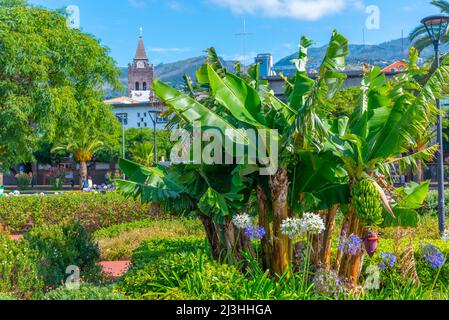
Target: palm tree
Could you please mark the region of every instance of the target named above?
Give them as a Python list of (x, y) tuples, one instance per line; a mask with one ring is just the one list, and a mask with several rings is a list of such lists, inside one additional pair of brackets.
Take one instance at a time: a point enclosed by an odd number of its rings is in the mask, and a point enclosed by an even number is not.
[(83, 187), (83, 177), (87, 177), (87, 162), (91, 161), (95, 153), (105, 148), (105, 145), (101, 138), (97, 135), (89, 133), (89, 130), (80, 128), (82, 130), (71, 131), (64, 140), (65, 141), (59, 144), (59, 145), (52, 149), (52, 152), (62, 151), (66, 151), (70, 153), (74, 156), (75, 160), (79, 162), (80, 166), (79, 171), (79, 185), (81, 190)]
[(153, 143), (147, 142), (142, 142), (144, 143), (139, 143), (134, 146), (130, 151), (132, 159), (136, 162), (145, 166), (149, 167), (153, 166), (154, 162), (154, 148)]
[[(432, 39), (430, 38), (426, 29), (424, 25), (419, 25), (410, 33), (409, 37), (412, 42), (414, 42), (414, 47), (420, 52), (428, 47), (433, 45)], [(442, 13), (449, 14), (449, 2), (444, 0), (434, 0), (430, 3), (439, 9)], [(440, 42), (444, 45), (449, 43), (449, 26), (443, 35)]]

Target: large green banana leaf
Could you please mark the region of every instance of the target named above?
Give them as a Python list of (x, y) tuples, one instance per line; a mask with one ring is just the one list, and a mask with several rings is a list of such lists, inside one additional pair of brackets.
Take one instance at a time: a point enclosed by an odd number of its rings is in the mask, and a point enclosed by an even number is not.
[[(199, 122), (201, 128), (206, 129), (211, 128), (218, 129), (222, 134), (226, 140), (231, 142), (242, 141), (246, 144), (248, 144), (248, 137), (240, 130), (236, 128), (222, 117), (186, 94), (182, 93), (156, 79), (153, 85), (154, 90), (158, 97), (168, 105), (182, 118), (188, 123), (192, 125), (196, 122)], [(232, 153), (231, 150), (226, 150)]]
[(260, 129), (265, 128), (266, 123), (261, 111), (262, 103), (258, 95), (257, 91), (241, 79), (231, 74), (226, 74), (224, 78), (221, 78), (210, 65), (207, 65), (209, 80), (213, 95), (218, 102), (223, 106), (227, 108), (236, 119)]
[(318, 208), (314, 209), (325, 209), (330, 207), (335, 204), (346, 204), (349, 200), (349, 188), (347, 178), (347, 173), (343, 168), (340, 159), (330, 152), (322, 153), (318, 154), (313, 152), (303, 151), (299, 153), (300, 157), (300, 163), (295, 170), (293, 174), (293, 180), (290, 189), (290, 204), (299, 205), (300, 195), (304, 193), (312, 194), (315, 197), (320, 200)]
[(418, 225), (420, 217), (417, 211), (423, 204), (429, 191), (430, 181), (426, 181), (420, 184), (412, 183), (404, 188), (399, 188), (395, 191), (399, 194), (399, 201), (392, 207), (396, 220), (384, 211), (384, 218), (383, 227), (415, 227)]

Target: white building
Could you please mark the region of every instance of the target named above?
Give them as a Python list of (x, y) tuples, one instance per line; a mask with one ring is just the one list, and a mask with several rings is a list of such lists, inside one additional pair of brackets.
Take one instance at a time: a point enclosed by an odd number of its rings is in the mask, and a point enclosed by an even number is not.
[(161, 113), (165, 111), (165, 107), (164, 104), (158, 101), (149, 102), (142, 102), (126, 97), (121, 97), (105, 101), (105, 103), (113, 106), (112, 111), (120, 122), (124, 119), (124, 123), (125, 129), (136, 128), (154, 128), (153, 120), (156, 120), (156, 126), (157, 130), (161, 130), (165, 129), (166, 121), (160, 117)]
[(154, 128), (155, 122), (157, 130), (164, 130), (166, 122), (165, 119), (161, 118), (161, 114), (166, 110), (165, 105), (156, 97), (152, 88), (152, 84), (154, 79), (154, 67), (149, 61), (141, 35), (140, 35), (136, 52), (133, 62), (128, 65), (128, 96), (119, 97), (105, 101), (106, 104), (114, 106), (112, 111), (120, 122), (122, 121), (126, 129), (133, 128)]

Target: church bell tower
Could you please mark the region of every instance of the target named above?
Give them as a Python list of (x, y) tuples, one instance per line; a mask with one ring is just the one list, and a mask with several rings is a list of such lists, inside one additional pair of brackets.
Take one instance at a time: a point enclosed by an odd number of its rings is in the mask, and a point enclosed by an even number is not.
[(133, 62), (128, 65), (128, 96), (134, 100), (141, 101), (148, 101), (154, 98), (154, 93), (152, 89), (152, 85), (154, 77), (154, 65), (150, 64), (145, 48), (142, 36), (142, 29), (141, 27), (136, 53)]

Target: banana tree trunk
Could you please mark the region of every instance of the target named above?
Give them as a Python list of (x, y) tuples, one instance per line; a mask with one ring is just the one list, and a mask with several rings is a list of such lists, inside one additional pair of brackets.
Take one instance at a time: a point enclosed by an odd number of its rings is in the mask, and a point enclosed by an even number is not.
[[(346, 236), (348, 235), (349, 229), (349, 217), (346, 215), (345, 214), (343, 221), (340, 236), (340, 241)], [(343, 252), (339, 249), (338, 248), (334, 268), (336, 270), (341, 270), (341, 266), (343, 263)]]
[(331, 254), (333, 237), (334, 235), (335, 223), (339, 205), (335, 205), (328, 209), (326, 220), (326, 228), (324, 232), (323, 239), (323, 243), (321, 257), (321, 261), (328, 272), (331, 268)]
[(199, 214), (198, 216), (203, 225), (203, 226), (205, 230), (213, 259), (217, 261), (220, 260), (221, 251), (219, 237), (218, 233), (213, 220), (212, 218), (203, 214)]
[(83, 178), (86, 178), (87, 180), (87, 162), (83, 161), (80, 162), (79, 177), (79, 184), (81, 191), (83, 188)]
[(240, 258), (239, 252), (238, 243), (240, 239), (236, 239), (240, 236), (238, 232), (236, 232), (235, 228), (232, 222), (228, 221), (226, 221), (224, 226), (224, 236), (226, 247), (226, 257), (228, 261), (229, 264), (232, 264), (238, 261), (240, 261), (241, 257)]
[(421, 162), (422, 161), (417, 161), (417, 170), (415, 174), (414, 175), (414, 182), (415, 182), (419, 184), (424, 180), (424, 173), (423, 166)]
[[(342, 261), (339, 274), (346, 282), (351, 289), (355, 289), (358, 285), (358, 281), (361, 273), (364, 251), (365, 250), (361, 249), (354, 255), (343, 254)], [(361, 220), (357, 219), (357, 214), (354, 209), (351, 209), (350, 216), (349, 224), (349, 228), (347, 234), (348, 237), (353, 234), (361, 238), (363, 237), (364, 227), (360, 225), (360, 221)]]
[(281, 233), (281, 224), (287, 219), (289, 214), (288, 201), (288, 179), (287, 170), (284, 168), (280, 168), (275, 176), (270, 179), (270, 186), (272, 194), (274, 221), (273, 232), (273, 269), (274, 273), (280, 276), (285, 274), (290, 265), (289, 238)]
[(259, 220), (259, 226), (264, 228), (266, 232), (265, 237), (261, 241), (261, 246), (262, 264), (263, 270), (272, 270), (272, 264), (273, 246), (272, 237), (269, 218), (268, 213), (268, 203), (267, 196), (264, 190), (261, 186), (258, 186), (257, 191), (258, 212)]

